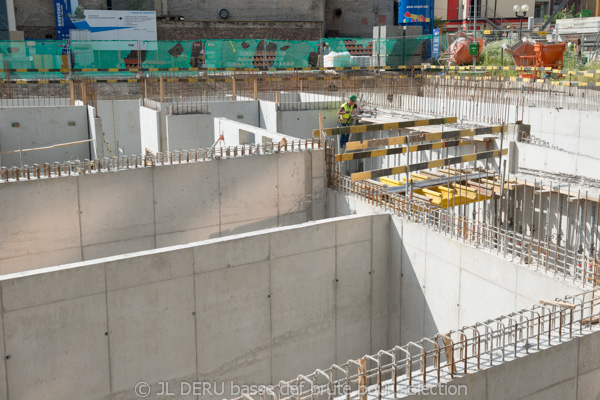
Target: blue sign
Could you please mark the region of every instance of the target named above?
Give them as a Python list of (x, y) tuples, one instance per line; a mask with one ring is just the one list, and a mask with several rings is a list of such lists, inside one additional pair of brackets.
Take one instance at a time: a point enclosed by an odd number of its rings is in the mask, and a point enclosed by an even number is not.
[(432, 51), (432, 57), (437, 60), (439, 58), (440, 42), (440, 29), (435, 29), (433, 30)]
[(423, 34), (432, 34), (434, 15), (434, 0), (400, 0), (398, 7), (398, 23), (401, 25), (419, 25), (423, 27)]
[(83, 14), (83, 8), (78, 5), (78, 0), (54, 0), (55, 15), (57, 35), (57, 40), (69, 40), (69, 31), (72, 29), (77, 29), (72, 19), (76, 19), (81, 16), (77, 15), (80, 13)]

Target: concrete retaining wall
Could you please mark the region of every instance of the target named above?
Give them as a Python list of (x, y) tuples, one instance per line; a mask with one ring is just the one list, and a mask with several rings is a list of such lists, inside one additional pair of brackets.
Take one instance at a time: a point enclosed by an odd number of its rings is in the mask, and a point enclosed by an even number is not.
[[(45, 399), (95, 399), (102, 398), (137, 399), (134, 388), (138, 382), (149, 382), (153, 394), (160, 390), (158, 382), (168, 381), (173, 392), (177, 393), (181, 382), (212, 381), (241, 384), (271, 384), (370, 353), (387, 347), (387, 293), (388, 215), (343, 218), (151, 251), (3, 277), (0, 281), (2, 299), (0, 333), (5, 344), (0, 370), (0, 397), (17, 400), (41, 397)], [(214, 398), (228, 397), (227, 392)]]
[(146, 149), (156, 152), (160, 152), (160, 131), (159, 112), (146, 107), (141, 106), (139, 107), (140, 129), (140, 149), (138, 149), (140, 154), (144, 154)]
[[(0, 152), (6, 152), (14, 150), (36, 148), (89, 139), (88, 132), (88, 126), (87, 107), (79, 106), (62, 106), (58, 107), (24, 107), (0, 108)], [(78, 159), (82, 160), (90, 158), (90, 145), (85, 143), (43, 150), (25, 152), (0, 155), (0, 165), (9, 168), (15, 166), (28, 165), (68, 161), (72, 159)], [(19, 124), (19, 127), (13, 127), (12, 124)], [(71, 127), (68, 123), (74, 123)]]
[[(139, 100), (97, 100), (97, 115), (102, 121), (103, 131), (114, 155), (117, 155), (119, 147), (125, 155), (136, 154), (140, 154), (141, 144), (140, 131), (140, 109)], [(110, 156), (108, 150), (104, 144), (105, 149), (104, 153)]]
[[(550, 400), (562, 400), (566, 399), (587, 400), (597, 399), (600, 394), (600, 362), (597, 356), (597, 350), (600, 345), (600, 333), (596, 332), (530, 355), (494, 367), (452, 380), (450, 384), (456, 386), (452, 391), (448, 388), (441, 388), (447, 393), (457, 393), (458, 385), (467, 385), (465, 394), (465, 388), (461, 388), (463, 396), (450, 397), (468, 400), (497, 400), (504, 399), (527, 400), (541, 399)], [(441, 398), (433, 394), (427, 395), (415, 395), (405, 398), (414, 400)]]
[(222, 134), (226, 146), (235, 146), (253, 144), (279, 143), (284, 139), (289, 142), (296, 140), (297, 142), (297, 138), (273, 132), (242, 123), (221, 118), (215, 119), (215, 125), (213, 142), (217, 140)]
[[(481, 321), (528, 307), (538, 302), (540, 298), (553, 298), (580, 293), (582, 289), (491, 253), (437, 233), (424, 226), (392, 216), (389, 230), (390, 250), (389, 310), (390, 320), (388, 338), (391, 345), (400, 345)], [(373, 207), (359, 200), (328, 189), (328, 216), (355, 214), (366, 214), (376, 211)]]
[(325, 172), (324, 149), (304, 152), (244, 157), (214, 161), (77, 176), (3, 184), (0, 200), (0, 270), (2, 274), (103, 257), (263, 229), (300, 223), (325, 217)]

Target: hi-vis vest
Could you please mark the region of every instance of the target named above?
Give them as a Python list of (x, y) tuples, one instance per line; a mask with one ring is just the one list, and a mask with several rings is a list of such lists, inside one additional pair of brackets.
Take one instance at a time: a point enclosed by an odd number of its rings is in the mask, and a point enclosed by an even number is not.
[(343, 124), (347, 124), (351, 117), (351, 111), (356, 107), (355, 103), (352, 107), (348, 105), (347, 101), (340, 107), (344, 109), (345, 113), (341, 115), (339, 115), (339, 122)]

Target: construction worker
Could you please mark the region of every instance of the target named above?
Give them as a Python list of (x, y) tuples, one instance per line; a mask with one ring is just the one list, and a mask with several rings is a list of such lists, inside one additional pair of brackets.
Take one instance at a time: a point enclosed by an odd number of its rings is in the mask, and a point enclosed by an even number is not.
[[(348, 102), (342, 104), (338, 113), (339, 127), (346, 127), (351, 125), (352, 119), (352, 114), (359, 114), (358, 106), (356, 102), (358, 96), (351, 95)], [(340, 147), (345, 149), (345, 145), (349, 138), (349, 134), (342, 134), (340, 138)]]

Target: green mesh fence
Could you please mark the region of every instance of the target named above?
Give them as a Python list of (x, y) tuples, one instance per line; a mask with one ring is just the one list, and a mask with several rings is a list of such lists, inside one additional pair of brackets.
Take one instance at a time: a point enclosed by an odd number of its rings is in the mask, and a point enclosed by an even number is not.
[[(10, 77), (23, 78), (60, 77), (69, 72), (70, 67), (75, 74), (112, 75), (131, 75), (128, 69), (154, 70), (200, 68), (241, 68), (262, 69), (303, 68), (319, 66), (319, 53), (323, 55), (324, 67), (347, 67), (394, 66), (419, 63), (425, 52), (428, 35), (411, 38), (374, 40), (369, 38), (330, 38), (320, 41), (288, 41), (261, 39), (235, 40), (159, 41), (70, 41), (0, 41), (0, 56), (4, 63), (0, 65), (0, 69), (36, 70), (51, 69), (55, 72), (36, 71), (32, 72), (13, 71)], [(444, 43), (442, 39), (442, 52)]]
[[(49, 69), (68, 69), (68, 65), (66, 45), (66, 41), (53, 41), (0, 41), (0, 69), (34, 69), (38, 70)], [(37, 72), (19, 72), (18, 77), (27, 78), (35, 78), (41, 75)], [(52, 77), (61, 73), (53, 73), (43, 72), (44, 76)], [(1, 76), (4, 77), (3, 71)]]
[(255, 39), (249, 40), (205, 40), (206, 68), (294, 68), (315, 67), (318, 63), (318, 41), (290, 41)]

